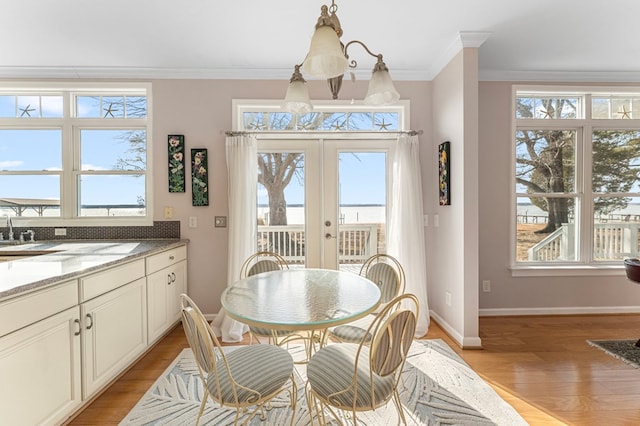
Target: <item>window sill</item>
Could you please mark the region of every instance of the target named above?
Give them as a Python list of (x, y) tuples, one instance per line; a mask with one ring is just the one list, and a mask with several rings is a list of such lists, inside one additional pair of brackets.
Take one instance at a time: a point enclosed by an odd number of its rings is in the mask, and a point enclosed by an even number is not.
[(579, 265), (559, 265), (549, 266), (545, 265), (535, 266), (510, 266), (511, 277), (532, 277), (555, 276), (625, 276), (626, 274), (624, 266), (621, 260), (620, 265), (599, 265), (595, 266)]

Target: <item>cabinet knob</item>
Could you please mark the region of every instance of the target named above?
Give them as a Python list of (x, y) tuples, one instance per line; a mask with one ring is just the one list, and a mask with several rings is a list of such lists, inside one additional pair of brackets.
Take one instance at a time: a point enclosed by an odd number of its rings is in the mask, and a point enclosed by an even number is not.
[(172, 254), (169, 258), (169, 260), (173, 261), (175, 258)]

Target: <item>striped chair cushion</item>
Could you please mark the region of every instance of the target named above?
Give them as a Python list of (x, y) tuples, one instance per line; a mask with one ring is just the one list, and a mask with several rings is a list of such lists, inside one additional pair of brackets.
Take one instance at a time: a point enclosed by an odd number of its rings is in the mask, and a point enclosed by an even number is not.
[[(315, 393), (323, 399), (328, 399), (330, 395), (347, 389), (347, 391), (335, 396), (330, 400), (331, 404), (344, 409), (351, 409), (354, 405), (354, 390), (351, 386), (354, 373), (354, 364), (358, 345), (346, 343), (344, 344), (326, 346), (313, 355), (307, 366), (307, 375), (309, 384)], [(376, 407), (386, 402), (392, 395), (394, 384), (394, 376), (381, 377), (370, 372), (369, 365), (369, 352), (367, 347), (363, 347), (360, 356), (357, 373), (357, 381), (358, 391), (355, 403), (356, 409), (371, 408)], [(370, 384), (370, 374), (373, 374), (373, 390)]]
[(254, 335), (259, 336), (269, 337), (273, 337), (273, 333), (274, 331), (277, 337), (289, 335), (293, 333), (293, 330), (270, 330), (272, 329), (258, 327), (250, 326), (250, 330)]
[(281, 270), (281, 268), (275, 261), (267, 259), (263, 259), (255, 263), (247, 272), (247, 276), (251, 276), (262, 273), (272, 271)]
[(400, 287), (400, 281), (394, 268), (390, 265), (386, 263), (376, 263), (367, 270), (366, 277), (367, 278), (377, 284), (381, 292), (381, 299), (380, 297), (381, 304), (384, 304), (396, 297)]
[(370, 343), (372, 337), (371, 333), (367, 333), (366, 330), (367, 326), (363, 327), (354, 325), (341, 325), (343, 326), (338, 326), (330, 330), (330, 334), (334, 337), (340, 341), (344, 342), (359, 343), (363, 341), (363, 338), (366, 343)]
[(230, 404), (235, 405), (250, 402), (256, 399), (256, 391), (262, 397), (275, 393), (289, 380), (293, 370), (293, 360), (291, 356), (285, 349), (270, 345), (253, 345), (241, 347), (230, 352), (226, 356), (233, 379), (239, 384), (255, 392), (237, 386), (236, 391), (238, 395), (238, 402), (234, 397), (231, 383), (224, 364), (218, 364), (217, 372), (220, 383), (220, 395), (216, 388), (215, 374), (210, 374), (207, 378), (207, 386), (213, 398), (222, 404)]

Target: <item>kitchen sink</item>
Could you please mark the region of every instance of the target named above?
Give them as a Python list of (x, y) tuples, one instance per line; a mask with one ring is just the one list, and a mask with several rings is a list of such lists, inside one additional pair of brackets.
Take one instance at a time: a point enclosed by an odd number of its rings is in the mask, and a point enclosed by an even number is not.
[(30, 250), (26, 249), (24, 250), (0, 250), (0, 262), (3, 262), (16, 260), (54, 253), (58, 252), (58, 250)]

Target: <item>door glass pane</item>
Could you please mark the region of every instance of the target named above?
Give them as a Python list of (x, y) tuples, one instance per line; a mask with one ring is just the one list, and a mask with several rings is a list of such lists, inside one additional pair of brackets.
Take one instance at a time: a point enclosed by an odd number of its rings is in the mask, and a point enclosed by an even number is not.
[(339, 175), (338, 250), (339, 269), (344, 270), (359, 271), (361, 265), (365, 259), (377, 253), (386, 253), (386, 247), (386, 156), (385, 152), (343, 152), (339, 152)]
[(305, 192), (304, 154), (300, 152), (260, 152), (258, 156), (258, 175), (257, 208), (258, 231), (257, 246), (257, 251), (273, 251), (283, 256), (292, 267), (305, 265)]

